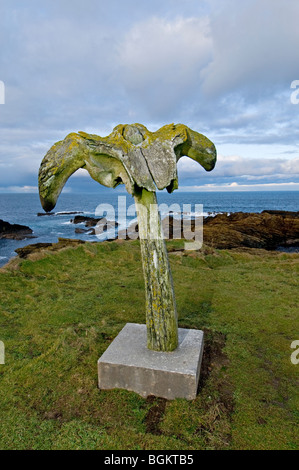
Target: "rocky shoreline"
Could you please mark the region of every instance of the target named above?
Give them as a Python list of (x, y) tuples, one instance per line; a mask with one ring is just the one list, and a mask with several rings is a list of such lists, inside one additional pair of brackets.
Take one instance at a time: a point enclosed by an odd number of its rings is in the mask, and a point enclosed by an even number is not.
[(220, 214), (213, 217), (209, 217), (204, 220), (204, 243), (219, 249), (229, 249), (242, 247), (251, 248), (257, 248), (269, 250), (276, 250), (282, 247), (299, 247), (299, 212), (279, 211), (264, 211), (261, 213), (244, 213), (240, 212), (229, 214)]
[(4, 221), (0, 219), (0, 239), (5, 239), (22, 240), (28, 238), (37, 238), (31, 234), (33, 234), (33, 230), (29, 227), (17, 224), (11, 224), (8, 222)]
[(115, 221), (110, 221), (105, 218), (106, 217), (96, 218), (86, 216), (76, 215), (70, 222), (74, 224), (80, 224), (84, 223), (84, 224), (87, 229), (80, 228), (76, 228), (74, 233), (84, 233), (90, 235), (94, 235), (103, 233), (115, 227), (118, 227), (118, 223)]
[[(241, 212), (231, 213), (223, 213), (203, 218), (203, 241), (205, 245), (217, 249), (252, 249), (296, 251), (299, 247), (299, 212), (266, 210), (261, 213), (245, 213)], [(57, 243), (36, 243), (15, 250), (20, 258), (26, 258), (34, 253), (45, 251), (57, 251), (61, 249), (86, 243), (84, 240), (59, 238)], [(0, 238), (8, 238), (19, 240), (26, 238), (33, 238), (32, 231), (29, 227), (18, 225), (13, 225), (0, 220)], [(107, 230), (115, 224), (103, 218), (99, 219), (78, 215), (70, 221), (75, 224), (84, 223), (86, 229), (74, 229), (78, 233), (95, 232), (95, 228), (100, 224), (103, 232)], [(184, 238), (183, 221), (170, 215), (162, 220), (164, 232), (169, 240)], [(120, 232), (118, 238), (125, 239), (138, 239), (138, 225), (135, 224)], [(194, 233), (198, 228), (198, 220), (194, 218), (189, 221), (190, 230)]]
[[(299, 247), (299, 212), (279, 211), (264, 211), (261, 213), (245, 213), (241, 212), (231, 213), (224, 213), (204, 218), (203, 223), (203, 238), (204, 244), (212, 247), (218, 249), (250, 248), (272, 250), (276, 250), (282, 247), (288, 248), (295, 247)], [(162, 220), (164, 232), (168, 234), (167, 239), (179, 239), (184, 238), (184, 230), (183, 221), (170, 215)], [(127, 229), (127, 239), (138, 238), (138, 226), (134, 225)], [(198, 230), (198, 222), (194, 217), (189, 224), (189, 234)], [(124, 231), (121, 236), (124, 238)]]

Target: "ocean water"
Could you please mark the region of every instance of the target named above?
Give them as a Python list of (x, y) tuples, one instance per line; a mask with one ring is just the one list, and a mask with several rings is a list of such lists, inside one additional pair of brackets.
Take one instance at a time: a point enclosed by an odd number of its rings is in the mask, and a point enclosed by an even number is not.
[[(69, 221), (75, 216), (65, 213), (75, 211), (88, 216), (100, 216), (101, 214), (96, 212), (98, 205), (108, 204), (114, 207), (114, 213), (108, 213), (106, 217), (110, 220), (114, 218), (122, 224), (120, 228), (124, 228), (124, 224), (128, 225), (135, 217), (134, 213), (128, 216), (126, 221), (118, 219), (118, 204), (120, 195), (127, 209), (134, 203), (133, 198), (124, 192), (109, 190), (100, 191), (96, 194), (80, 194), (62, 193), (54, 210), (56, 215), (39, 217), (36, 213), (43, 213), (37, 194), (0, 194), (0, 219), (10, 222), (28, 226), (33, 230), (35, 238), (20, 241), (10, 240), (0, 240), (0, 266), (4, 265), (11, 257), (15, 256), (15, 249), (29, 244), (43, 242), (57, 242), (58, 237), (75, 238), (91, 241), (99, 241), (96, 236), (75, 233), (75, 227), (85, 228), (84, 225), (74, 225)], [(195, 213), (195, 204), (202, 204), (204, 215), (226, 212), (261, 212), (265, 210), (278, 210), (299, 211), (299, 191), (289, 191), (239, 192), (181, 192), (177, 191), (170, 195), (164, 191), (158, 194), (158, 202), (169, 205), (178, 204), (183, 212), (183, 204), (191, 204), (191, 216)]]

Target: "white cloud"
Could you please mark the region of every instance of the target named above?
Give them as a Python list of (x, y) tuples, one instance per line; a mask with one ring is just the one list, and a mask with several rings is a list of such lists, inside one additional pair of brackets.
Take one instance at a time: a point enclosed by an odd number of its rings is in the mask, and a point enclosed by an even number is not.
[[(216, 166), (212, 173), (214, 178), (225, 177), (240, 177), (245, 176), (249, 177), (253, 176), (257, 178), (265, 178), (266, 176), (279, 177), (286, 176), (290, 178), (295, 176), (299, 176), (299, 158), (288, 159), (278, 158), (252, 158), (250, 159), (235, 155), (229, 156), (218, 155)], [(180, 177), (187, 177), (194, 178), (201, 175), (203, 171), (199, 164), (187, 157), (183, 157), (179, 162), (178, 166)]]
[(127, 92), (137, 101), (143, 101), (150, 112), (155, 115), (171, 113), (178, 105), (182, 105), (194, 91), (194, 87), (199, 87), (198, 78), (201, 68), (207, 64), (211, 57), (211, 38), (209, 30), (209, 21), (207, 17), (197, 18), (185, 18), (179, 17), (171, 21), (160, 17), (154, 17), (133, 26), (125, 36), (123, 41), (119, 47), (119, 58), (122, 68), (122, 75)]
[(24, 186), (16, 186), (0, 187), (0, 192), (23, 193), (37, 193), (38, 191), (38, 187), (36, 186), (30, 186), (26, 185)]
[[(38, 193), (38, 187), (36, 186), (32, 186), (28, 185), (20, 186), (14, 185), (16, 186), (10, 185), (12, 186), (4, 186), (0, 187), (0, 193)], [(64, 187), (62, 191), (64, 193), (68, 193), (72, 192), (72, 188), (68, 187)]]
[(86, 177), (90, 177), (90, 176), (87, 170), (81, 168), (75, 172), (72, 177), (78, 178), (79, 176), (79, 178), (84, 177), (84, 178)]
[[(171, 0), (145, 2), (110, 0), (88, 0), (83, 4), (79, 0), (43, 1), (33, 0), (29, 2), (1, 0), (0, 43), (6, 44), (0, 59), (1, 78), (6, 86), (6, 104), (0, 107), (0, 185), (21, 187), (36, 185), (38, 168), (44, 155), (54, 142), (63, 138), (68, 132), (82, 130), (101, 135), (108, 135), (118, 122), (142, 122), (152, 131), (169, 122), (182, 122), (195, 129), (203, 132), (214, 141), (220, 156), (215, 170), (209, 176), (195, 163), (179, 164), (181, 180), (193, 184), (192, 177), (203, 177), (207, 182), (246, 179), (251, 181), (268, 178), (291, 181), (298, 173), (298, 158), (286, 160), (286, 151), (295, 152), (299, 137), (299, 106), (290, 104), (291, 82), (299, 78), (297, 62), (299, 1), (295, 0), (221, 0), (190, 0), (183, 2)], [(261, 158), (246, 158), (255, 154)]]
[(202, 185), (182, 186), (179, 190), (183, 192), (196, 191), (200, 192), (203, 191), (299, 191), (299, 183), (294, 182), (284, 183), (275, 183), (253, 184), (240, 184), (235, 182), (228, 184), (208, 184)]
[(299, 2), (291, 0), (285, 2), (278, 0), (226, 0), (222, 2), (211, 0), (212, 11), (210, 24), (213, 43), (213, 59), (202, 73), (204, 81), (203, 89), (210, 94), (235, 91), (241, 88), (251, 88), (251, 93), (253, 87), (263, 89), (267, 94), (267, 84), (270, 92), (273, 86), (282, 83), (288, 84), (292, 80), (297, 78), (298, 69), (296, 59), (299, 40), (298, 18), (299, 14)]

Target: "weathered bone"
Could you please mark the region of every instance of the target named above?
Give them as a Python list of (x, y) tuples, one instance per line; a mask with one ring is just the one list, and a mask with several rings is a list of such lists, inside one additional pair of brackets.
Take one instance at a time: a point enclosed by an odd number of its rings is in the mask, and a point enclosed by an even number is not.
[(177, 317), (174, 294), (166, 247), (163, 239), (160, 216), (158, 212), (155, 190), (165, 188), (170, 192), (178, 188), (177, 162), (183, 155), (188, 156), (198, 162), (208, 171), (214, 168), (216, 161), (216, 150), (214, 144), (204, 136), (181, 124), (164, 126), (154, 133), (141, 124), (117, 125), (109, 136), (103, 137), (82, 132), (69, 134), (63, 141), (58, 142), (51, 148), (42, 161), (39, 174), (39, 189), (42, 206), (48, 212), (54, 208), (60, 193), (68, 178), (80, 168), (85, 168), (93, 179), (107, 187), (115, 187), (120, 184), (125, 184), (127, 191), (135, 197), (140, 234), (144, 234), (140, 240), (146, 291), (146, 315), (148, 338), (148, 347), (153, 350), (170, 351), (177, 347)]

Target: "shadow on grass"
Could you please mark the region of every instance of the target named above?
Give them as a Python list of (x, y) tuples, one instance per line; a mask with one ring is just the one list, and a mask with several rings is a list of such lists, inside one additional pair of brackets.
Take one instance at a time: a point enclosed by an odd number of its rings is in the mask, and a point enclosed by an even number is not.
[[(216, 425), (220, 420), (231, 421), (234, 410), (234, 388), (225, 371), (229, 366), (229, 359), (223, 350), (225, 346), (226, 338), (224, 334), (207, 329), (204, 330), (205, 338), (204, 351), (198, 390), (198, 395), (202, 397), (201, 404), (203, 413), (205, 417), (196, 430), (196, 434), (203, 435), (204, 439), (209, 443), (209, 438), (215, 430)], [(150, 406), (145, 419), (146, 432), (155, 435), (162, 435), (163, 433), (161, 426), (167, 406), (170, 402), (165, 399), (153, 396), (149, 396), (146, 400), (146, 404)], [(229, 445), (231, 438), (230, 428), (226, 436), (226, 445)], [(211, 399), (209, 395), (209, 390), (211, 386), (216, 392)]]

